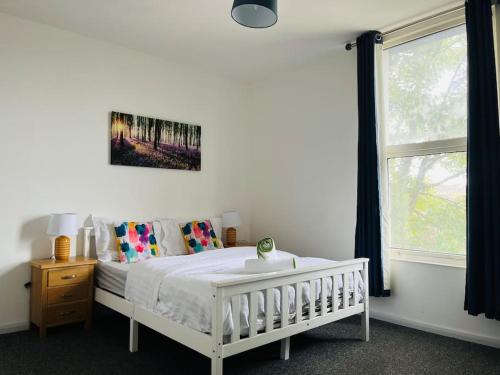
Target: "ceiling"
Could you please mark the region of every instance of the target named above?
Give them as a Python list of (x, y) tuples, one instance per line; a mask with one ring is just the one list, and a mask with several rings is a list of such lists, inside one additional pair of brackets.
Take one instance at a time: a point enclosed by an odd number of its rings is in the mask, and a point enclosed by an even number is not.
[(0, 0), (0, 12), (43, 23), (98, 39), (104, 40), (180, 63), (190, 65), (243, 80), (259, 79), (291, 65), (296, 65), (328, 54), (337, 49), (363, 31), (382, 28), (450, 4), (450, 0), (278, 0), (278, 23), (269, 29), (250, 29), (242, 27), (230, 18), (232, 0)]

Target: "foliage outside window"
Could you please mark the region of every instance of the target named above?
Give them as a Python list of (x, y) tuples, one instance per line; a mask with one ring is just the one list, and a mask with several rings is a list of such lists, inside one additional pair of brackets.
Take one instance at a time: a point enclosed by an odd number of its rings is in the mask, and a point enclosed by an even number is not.
[(391, 248), (413, 251), (422, 251), (434, 253), (464, 255), (466, 247), (466, 135), (467, 113), (467, 47), (465, 26), (459, 26), (383, 50), (384, 109), (383, 140), (385, 144), (383, 151), (388, 188)]

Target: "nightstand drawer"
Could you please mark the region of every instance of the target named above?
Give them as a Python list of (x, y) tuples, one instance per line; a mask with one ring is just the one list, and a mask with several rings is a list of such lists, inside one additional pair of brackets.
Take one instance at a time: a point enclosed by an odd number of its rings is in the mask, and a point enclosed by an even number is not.
[(49, 288), (47, 295), (49, 305), (61, 303), (71, 302), (80, 300), (84, 300), (88, 298), (89, 289), (88, 288), (88, 283), (83, 283), (81, 284), (74, 284), (65, 286), (53, 287)]
[(76, 267), (66, 268), (58, 270), (52, 270), (48, 272), (48, 287), (74, 284), (85, 283), (88, 281), (89, 269), (88, 265), (81, 267)]
[(75, 302), (77, 303), (72, 303), (55, 305), (49, 306), (47, 310), (47, 324), (50, 326), (85, 320), (87, 312), (87, 302)]

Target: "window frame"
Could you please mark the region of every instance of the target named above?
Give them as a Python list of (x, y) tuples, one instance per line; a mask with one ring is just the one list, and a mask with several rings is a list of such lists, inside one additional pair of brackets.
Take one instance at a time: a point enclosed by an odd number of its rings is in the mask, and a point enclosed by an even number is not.
[(393, 248), (387, 238), (390, 238), (390, 211), (389, 178), (388, 167), (390, 159), (397, 158), (422, 156), (443, 153), (467, 152), (467, 137), (456, 138), (398, 145), (386, 145), (385, 131), (386, 127), (386, 115), (388, 111), (387, 79), (388, 75), (384, 73), (384, 66), (383, 55), (384, 51), (402, 44), (465, 24), (465, 8), (460, 8), (450, 12), (442, 13), (398, 30), (384, 34), (384, 41), (377, 53), (379, 53), (376, 66), (377, 93), (378, 99), (377, 117), (379, 118), (379, 133), (378, 137), (380, 158), (380, 171), (382, 199), (382, 209), (385, 213), (381, 222), (387, 226), (383, 228), (384, 246), (389, 248), (391, 259), (398, 261), (405, 261), (464, 268), (466, 264), (466, 255), (462, 254)]

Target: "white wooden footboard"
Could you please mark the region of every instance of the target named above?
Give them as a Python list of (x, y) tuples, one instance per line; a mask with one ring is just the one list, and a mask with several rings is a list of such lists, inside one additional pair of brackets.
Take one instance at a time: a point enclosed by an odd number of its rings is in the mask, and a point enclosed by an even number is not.
[[(212, 334), (206, 334), (172, 321), (162, 315), (145, 309), (107, 291), (96, 287), (95, 300), (130, 318), (130, 352), (138, 350), (138, 323), (145, 325), (195, 350), (211, 359), (212, 375), (222, 375), (223, 358), (281, 339), (281, 359), (289, 359), (290, 336), (356, 314), (362, 314), (361, 336), (366, 342), (369, 338), (368, 259), (361, 258), (331, 264), (305, 268), (289, 271), (243, 277), (212, 283)], [(247, 295), (249, 303), (249, 330), (248, 335), (241, 336), (240, 319), (241, 299), (243, 295)], [(230, 302), (233, 319), (233, 331), (230, 337), (223, 337), (223, 310), (225, 301)], [(257, 326), (258, 292), (263, 292), (265, 300), (265, 329), (260, 331)], [(274, 288), (281, 288), (280, 299), (281, 315), (277, 322), (274, 315)], [(295, 301), (296, 311), (294, 316), (289, 315), (288, 286), (295, 287)], [(302, 283), (308, 283), (310, 287), (310, 304), (302, 304)], [(358, 298), (359, 272), (365, 285), (361, 303)], [(337, 280), (338, 276), (342, 278), (344, 287), (339, 300)], [(316, 300), (316, 280), (321, 280), (320, 300)], [(325, 292), (329, 277), (332, 282), (332, 295), (328, 296)], [(350, 274), (353, 274), (354, 289), (351, 295), (348, 287)]]
[[(288, 359), (289, 354), (290, 336), (356, 314), (362, 313), (362, 339), (367, 341), (369, 337), (368, 259), (362, 258), (340, 262), (333, 265), (325, 265), (284, 272), (261, 275), (256, 275), (213, 283), (212, 340), (212, 375), (222, 375), (223, 358), (278, 340), (282, 340), (281, 359)], [(249, 305), (249, 334), (243, 338), (240, 334), (240, 316), (241, 296), (247, 294)], [(225, 341), (223, 335), (223, 307), (226, 300), (230, 301), (234, 326), (231, 337)], [(257, 326), (258, 294), (261, 290), (265, 295), (265, 330), (259, 332)], [(281, 319), (276, 323), (274, 317), (274, 288), (280, 288)], [(294, 286), (296, 313), (292, 320), (289, 315), (288, 286)], [(310, 305), (302, 306), (302, 284), (305, 282), (310, 284)], [(362, 303), (358, 302), (358, 271), (360, 272), (365, 286)], [(342, 302), (339, 306), (337, 278), (342, 277), (344, 287), (342, 291)], [(332, 279), (333, 292), (331, 298), (326, 294), (327, 278)], [(316, 301), (316, 280), (321, 280), (320, 300)], [(349, 294), (349, 274), (353, 274), (354, 292)]]

